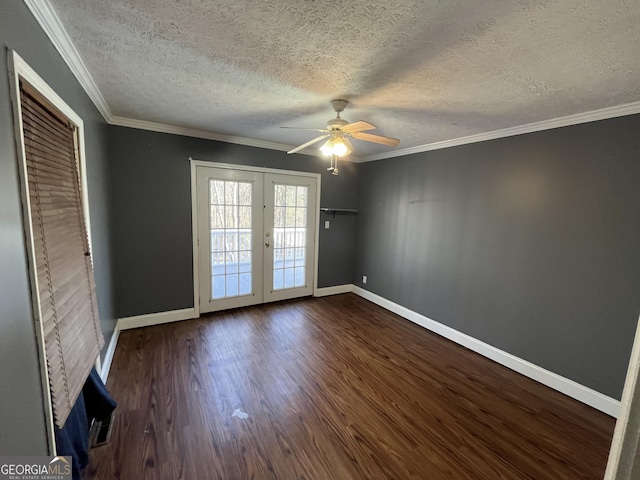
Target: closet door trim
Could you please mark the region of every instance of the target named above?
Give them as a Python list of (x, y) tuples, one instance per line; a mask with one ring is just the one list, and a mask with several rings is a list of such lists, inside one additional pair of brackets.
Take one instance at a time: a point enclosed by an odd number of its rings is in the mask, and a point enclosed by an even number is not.
[(33, 316), (39, 320), (35, 326), (35, 333), (39, 354), (41, 382), (45, 422), (49, 455), (56, 455), (55, 426), (49, 378), (46, 361), (44, 334), (41, 321), (40, 300), (35, 260), (34, 233), (31, 221), (31, 206), (29, 196), (27, 170), (20, 95), (20, 81), (24, 80), (37, 90), (43, 97), (63, 114), (77, 129), (77, 150), (79, 166), (82, 205), (88, 245), (91, 253), (92, 247), (85, 153), (84, 128), (83, 121), (49, 85), (14, 51), (10, 50), (7, 56), (9, 79), (14, 125), (14, 131), (18, 168), (20, 178), (23, 209), (23, 219), (27, 252), (29, 260), (29, 271)]

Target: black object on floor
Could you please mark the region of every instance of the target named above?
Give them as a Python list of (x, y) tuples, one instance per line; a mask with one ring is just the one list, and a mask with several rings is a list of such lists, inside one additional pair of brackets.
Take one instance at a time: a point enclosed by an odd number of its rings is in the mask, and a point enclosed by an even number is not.
[(107, 444), (109, 441), (112, 429), (114, 416), (115, 416), (115, 409), (107, 418), (101, 421), (96, 420), (92, 428), (91, 437), (91, 448), (92, 448)]

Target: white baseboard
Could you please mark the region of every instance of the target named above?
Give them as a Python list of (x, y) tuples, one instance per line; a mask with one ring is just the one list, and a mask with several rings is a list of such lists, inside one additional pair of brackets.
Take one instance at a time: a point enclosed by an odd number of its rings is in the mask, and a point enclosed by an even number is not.
[[(352, 292), (394, 313), (504, 366), (611, 416), (617, 418), (620, 408), (620, 402), (614, 399), (578, 383), (547, 370), (465, 334), (355, 285), (348, 284), (316, 289), (314, 296), (319, 297)], [(120, 330), (130, 329), (189, 319), (197, 317), (195, 308), (185, 309), (123, 318), (118, 320), (115, 331), (106, 354), (101, 376), (105, 382), (111, 362)]]
[(327, 287), (317, 288), (314, 293), (314, 297), (320, 297), (339, 294), (348, 293), (353, 291), (353, 284), (346, 284), (342, 285)]
[(488, 358), (500, 364), (549, 387), (605, 413), (617, 419), (620, 408), (620, 402), (571, 380), (544, 369), (531, 363), (442, 324), (366, 290), (354, 285), (351, 290), (358, 295), (425, 328)]
[(111, 337), (110, 341), (106, 350), (104, 359), (101, 364), (101, 368), (99, 373), (102, 380), (104, 384), (106, 384), (115, 352), (120, 333), (120, 329), (116, 322), (116, 326)]
[(198, 316), (194, 307), (185, 309), (149, 314), (127, 317), (118, 319), (117, 326), (120, 330), (124, 330), (162, 324), (196, 318)]

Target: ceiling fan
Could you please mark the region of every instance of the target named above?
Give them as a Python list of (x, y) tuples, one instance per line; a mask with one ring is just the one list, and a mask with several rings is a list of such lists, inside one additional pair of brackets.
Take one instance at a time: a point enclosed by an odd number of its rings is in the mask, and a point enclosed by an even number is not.
[(287, 152), (289, 154), (293, 154), (326, 138), (328, 139), (319, 150), (324, 154), (331, 157), (331, 165), (328, 169), (335, 175), (338, 175), (337, 159), (345, 156), (352, 152), (354, 149), (349, 137), (360, 140), (391, 146), (396, 146), (400, 143), (398, 139), (363, 132), (377, 128), (373, 125), (364, 121), (358, 121), (351, 123), (339, 117), (345, 108), (348, 102), (345, 100), (337, 99), (331, 101), (334, 111), (337, 113), (336, 118), (328, 121), (326, 129), (318, 129), (291, 127), (280, 127), (294, 129), (320, 131), (324, 134)]

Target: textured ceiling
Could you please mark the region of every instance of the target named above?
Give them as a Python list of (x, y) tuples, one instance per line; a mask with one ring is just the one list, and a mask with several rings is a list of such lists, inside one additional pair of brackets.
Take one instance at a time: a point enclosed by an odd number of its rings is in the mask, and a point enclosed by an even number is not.
[[(329, 100), (343, 97), (351, 102), (342, 116), (350, 121), (365, 120), (379, 126), (373, 133), (400, 138), (403, 149), (604, 108), (640, 101), (640, 2), (636, 0), (520, 0), (516, 1), (304, 0), (49, 0), (107, 103), (113, 115), (290, 145), (302, 144), (314, 137), (314, 132), (279, 129), (280, 125), (321, 128), (334, 116)], [(387, 152), (395, 148), (353, 140), (358, 156)]]

